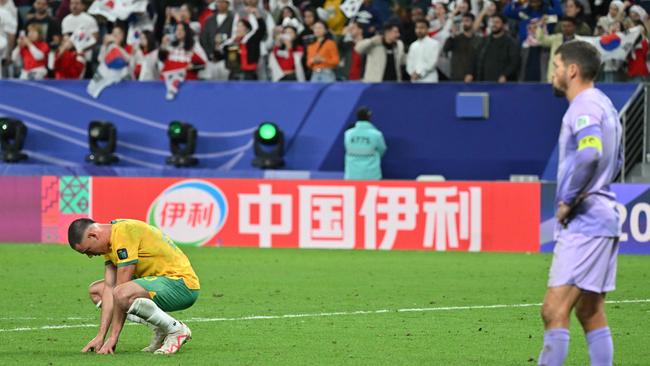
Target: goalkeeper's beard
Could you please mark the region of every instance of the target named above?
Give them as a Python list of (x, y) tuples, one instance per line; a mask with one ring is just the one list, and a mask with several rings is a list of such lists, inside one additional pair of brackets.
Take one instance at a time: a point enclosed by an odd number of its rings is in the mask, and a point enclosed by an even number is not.
[(553, 87), (553, 92), (554, 96), (559, 97), (566, 97), (566, 95), (565, 91), (554, 86)]
[(557, 86), (554, 78), (552, 86), (553, 90), (553, 94), (557, 97), (566, 97), (566, 92), (567, 86), (566, 79), (561, 79), (557, 81)]

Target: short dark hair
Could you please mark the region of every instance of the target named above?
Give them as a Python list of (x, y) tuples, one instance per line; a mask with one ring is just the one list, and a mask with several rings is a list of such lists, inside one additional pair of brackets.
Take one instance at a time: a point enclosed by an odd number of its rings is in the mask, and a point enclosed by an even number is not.
[(425, 24), (429, 29), (429, 23), (426, 19), (420, 18), (422, 19), (418, 19), (415, 21), (415, 25), (420, 24), (420, 23)]
[(464, 13), (462, 17), (463, 18), (470, 18), (472, 22), (475, 21), (475, 15), (469, 12), (468, 13)]
[(357, 120), (364, 121), (370, 121), (372, 115), (372, 111), (367, 107), (365, 106), (361, 106), (357, 111)]
[(563, 16), (558, 20), (561, 22), (568, 22), (572, 23), (572, 24), (577, 26), (577, 20), (575, 17), (567, 16)]
[(592, 45), (584, 41), (575, 40), (563, 44), (556, 50), (555, 54), (560, 56), (563, 63), (567, 66), (571, 64), (575, 64), (578, 66), (581, 77), (586, 80), (591, 81), (595, 80), (598, 74), (600, 68), (601, 62), (599, 51)]
[(509, 23), (508, 22), (507, 17), (504, 15), (500, 13), (496, 13), (492, 15), (492, 18), (498, 18), (505, 24)]
[(68, 238), (69, 244), (71, 248), (75, 249), (76, 245), (83, 241), (83, 236), (86, 231), (91, 225), (95, 223), (92, 219), (86, 218), (75, 219), (69, 226), (68, 231)]
[(399, 25), (391, 20), (383, 25), (382, 31), (385, 32), (389, 31), (395, 28), (399, 28)]

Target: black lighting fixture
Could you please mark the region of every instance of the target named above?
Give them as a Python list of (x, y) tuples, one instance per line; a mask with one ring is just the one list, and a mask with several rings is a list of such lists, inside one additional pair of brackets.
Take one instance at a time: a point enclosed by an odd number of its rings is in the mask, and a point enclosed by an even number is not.
[(274, 169), (284, 166), (285, 163), (283, 158), (284, 154), (284, 134), (277, 125), (271, 122), (262, 122), (254, 132), (254, 153), (255, 157), (252, 162), (253, 166), (263, 169)]
[(117, 139), (117, 129), (111, 122), (103, 121), (91, 121), (88, 126), (88, 137), (90, 153), (86, 157), (86, 161), (94, 163), (96, 165), (110, 165), (119, 161), (118, 157), (115, 154)]
[(198, 132), (195, 127), (189, 123), (178, 121), (173, 121), (169, 124), (167, 133), (170, 140), (170, 144), (171, 156), (167, 158), (166, 163), (178, 167), (188, 167), (198, 165), (198, 159), (192, 156), (195, 152)]
[(25, 138), (27, 134), (27, 127), (23, 122), (17, 119), (2, 117), (0, 117), (0, 150), (2, 154), (2, 161), (9, 163), (15, 163), (27, 159), (27, 155), (21, 152), (23, 148)]

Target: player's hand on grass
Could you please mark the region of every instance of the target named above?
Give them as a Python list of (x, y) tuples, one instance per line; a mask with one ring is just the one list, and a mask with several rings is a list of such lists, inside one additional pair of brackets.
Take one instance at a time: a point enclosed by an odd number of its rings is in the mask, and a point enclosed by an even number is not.
[(101, 349), (103, 345), (103, 337), (96, 336), (96, 337), (91, 340), (82, 350), (81, 352), (83, 353), (97, 351)]
[(117, 340), (113, 339), (114, 338), (109, 338), (97, 352), (99, 354), (113, 354), (116, 346)]

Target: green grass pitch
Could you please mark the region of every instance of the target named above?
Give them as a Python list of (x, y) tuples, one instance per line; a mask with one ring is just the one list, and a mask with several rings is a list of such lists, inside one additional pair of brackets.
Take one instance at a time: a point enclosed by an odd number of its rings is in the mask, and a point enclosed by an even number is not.
[[(393, 252), (212, 248), (185, 248), (201, 280), (202, 293), (193, 308), (174, 314), (189, 325), (194, 337), (176, 356), (156, 356), (139, 352), (149, 342), (150, 331), (142, 325), (125, 326), (115, 355), (80, 354), (80, 349), (96, 334), (96, 328), (77, 326), (97, 324), (99, 313), (90, 302), (86, 292), (87, 284), (103, 275), (102, 258), (91, 259), (75, 253), (66, 246), (38, 245), (0, 245), (0, 365), (409, 365), (535, 365), (543, 337), (537, 303), (542, 301), (551, 256), (546, 254), (441, 253), (433, 252)], [(609, 303), (607, 311), (614, 338), (616, 365), (650, 365), (650, 302)], [(649, 269), (650, 257), (620, 256), (619, 262), (618, 290), (609, 296), (609, 300), (650, 300)], [(578, 323), (572, 319), (569, 365), (588, 365), (585, 341)], [(245, 318), (251, 316), (275, 316), (306, 314), (300, 317)], [(478, 308), (484, 305), (523, 305), (518, 307)], [(48, 329), (43, 327), (62, 325), (68, 328)]]

